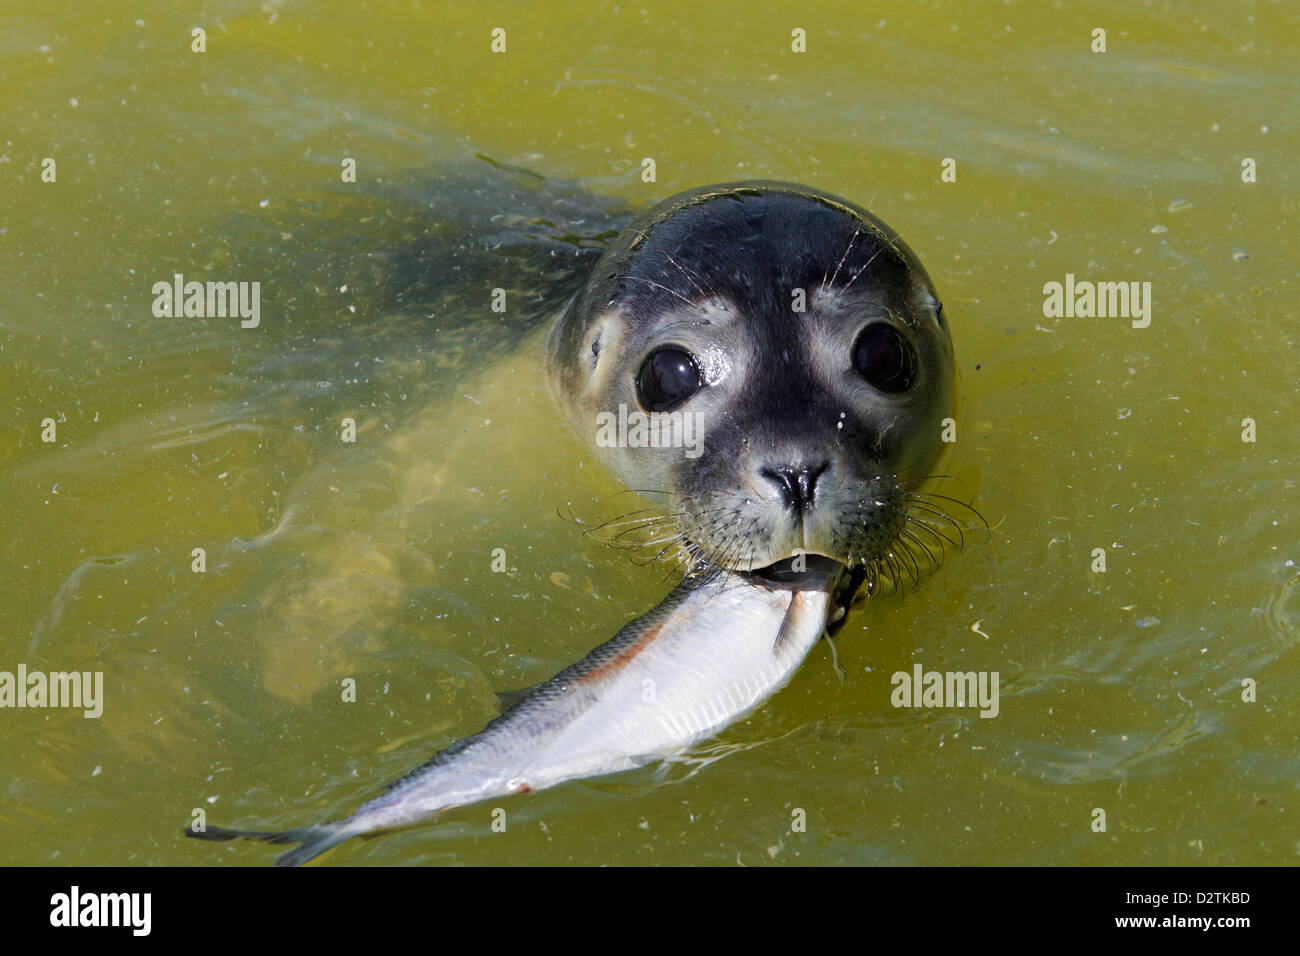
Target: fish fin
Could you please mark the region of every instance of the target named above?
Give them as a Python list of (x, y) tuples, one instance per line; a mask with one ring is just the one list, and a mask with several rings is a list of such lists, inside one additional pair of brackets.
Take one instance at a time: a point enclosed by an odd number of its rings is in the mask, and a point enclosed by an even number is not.
[(187, 826), (184, 831), (187, 836), (202, 840), (223, 842), (238, 839), (246, 839), (275, 844), (302, 844), (280, 855), (275, 862), (275, 866), (298, 866), (356, 835), (356, 831), (333, 825), (326, 825), (298, 828), (281, 831), (249, 831), (209, 826), (198, 832)]
[(501, 712), (510, 710), (543, 685), (538, 684), (514, 690), (495, 692)]
[(774, 642), (772, 652), (774, 657), (780, 657), (786, 645), (791, 639), (791, 633), (795, 630), (794, 623), (795, 616), (794, 609), (795, 602), (798, 598), (797, 593), (792, 598), (791, 603), (784, 616), (781, 627)]

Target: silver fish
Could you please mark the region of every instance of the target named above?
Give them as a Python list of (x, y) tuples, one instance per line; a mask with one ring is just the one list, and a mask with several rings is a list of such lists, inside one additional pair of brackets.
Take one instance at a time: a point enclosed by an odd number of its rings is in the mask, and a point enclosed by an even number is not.
[(276, 844), (300, 844), (277, 859), (277, 865), (298, 865), (355, 836), (409, 826), (445, 810), (502, 795), (535, 791), (570, 780), (632, 769), (681, 752), (752, 711), (787, 682), (831, 622), (838, 622), (855, 585), (839, 563), (810, 555), (806, 573), (730, 574), (720, 586), (685, 581), (649, 612), (625, 625), (613, 638), (533, 690), (478, 733), (453, 744), (344, 819), (280, 832), (243, 831), (212, 827), (186, 835), (207, 840), (253, 839)]

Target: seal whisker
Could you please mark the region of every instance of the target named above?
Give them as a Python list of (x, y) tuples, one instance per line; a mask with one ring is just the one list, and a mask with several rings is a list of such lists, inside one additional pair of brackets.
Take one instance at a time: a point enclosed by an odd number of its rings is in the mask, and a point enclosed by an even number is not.
[[(921, 513), (910, 516), (919, 524), (923, 524), (936, 533), (943, 534), (944, 538), (952, 544), (956, 550), (963, 550), (966, 546), (964, 529), (947, 515), (937, 514), (917, 508)], [(953, 542), (942, 529), (946, 527), (942, 525), (937, 526), (929, 523), (925, 518), (930, 515), (947, 519), (950, 525), (955, 529), (957, 536), (957, 541)]]
[(696, 280), (694, 276), (681, 266), (670, 254), (665, 251), (665, 256), (673, 266), (677, 268), (700, 293), (707, 298), (715, 294), (706, 291)]
[[(757, 519), (751, 519), (742, 532), (734, 534), (722, 564), (723, 578), (719, 586), (719, 590), (725, 587), (731, 576), (741, 563), (747, 563), (753, 557), (753, 546), (749, 540), (749, 536), (757, 522)], [(739, 563), (736, 559), (740, 554), (745, 554), (745, 561)]]
[(903, 538), (912, 546), (919, 549), (929, 559), (929, 563), (932, 571), (939, 571), (941, 564), (932, 551), (919, 539), (914, 534), (908, 530), (904, 529), (899, 534)]
[(955, 541), (947, 532), (947, 526), (935, 524), (923, 513), (919, 515), (909, 514), (907, 519), (916, 526), (922, 528), (939, 537), (956, 551), (962, 551), (966, 546), (965, 536), (959, 527), (958, 536)]
[(866, 583), (868, 598), (878, 592), (880, 588), (879, 577), (879, 571), (875, 561), (865, 565), (867, 573)]
[(639, 541), (627, 550), (646, 551), (660, 546), (660, 551), (656, 555), (654, 561), (658, 560), (675, 545), (683, 540), (684, 536), (682, 532), (678, 531), (668, 535)]
[(887, 555), (887, 564), (890, 569), (892, 581), (894, 586), (892, 593), (901, 593), (903, 586), (904, 571), (901, 563), (895, 551), (891, 549)]
[(639, 532), (647, 532), (654, 533), (658, 526), (671, 518), (658, 519), (650, 517), (616, 523), (586, 530), (584, 534), (606, 544), (618, 544), (625, 536)]
[(885, 248), (892, 248), (892, 243), (888, 246), (884, 246), (877, 250), (854, 274), (842, 291), (847, 291), (867, 267), (883, 252)]
[(732, 569), (732, 562), (744, 543), (744, 538), (740, 535), (733, 535), (727, 542), (726, 549), (720, 561), (716, 562), (722, 579), (718, 583), (718, 590), (721, 591), (725, 586), (730, 576)]
[(609, 540), (618, 541), (630, 534), (634, 534), (640, 531), (656, 532), (662, 529), (658, 526), (668, 523), (671, 527), (680, 516), (676, 515), (666, 515), (641, 519), (617, 532)]
[(900, 536), (896, 536), (894, 540), (896, 547), (895, 553), (899, 558), (900, 562), (911, 578), (914, 586), (919, 584), (921, 572), (914, 555)]
[(907, 486), (910, 488), (925, 485), (932, 482), (952, 481), (964, 487), (965, 483), (961, 478), (954, 475), (935, 473), (927, 473), (911, 477), (906, 477), (901, 474), (896, 477), (896, 483), (901, 487)]
[(836, 265), (834, 272), (831, 276), (828, 284), (825, 274), (824, 275), (821, 290), (825, 291), (828, 286), (833, 287), (836, 278), (841, 267), (861, 230), (855, 229), (840, 259)]
[(637, 512), (631, 512), (613, 517), (592, 528), (586, 529), (585, 534), (594, 534), (626, 525), (658, 521), (680, 516), (685, 512), (669, 513), (662, 513), (654, 509), (643, 509)]
[(937, 543), (945, 560), (946, 560), (946, 552), (945, 543), (953, 546), (955, 550), (960, 550), (961, 545), (946, 536), (941, 534), (937, 531), (916, 517), (905, 513), (903, 519), (917, 528), (922, 530), (933, 537)]
[(940, 508), (927, 502), (909, 496), (907, 507), (920, 513), (938, 518), (950, 524), (957, 532), (961, 541), (961, 548), (965, 543), (964, 528), (955, 518)]
[(696, 305), (691, 300), (675, 290), (669, 287), (650, 279), (629, 274), (619, 277), (619, 281), (628, 280), (639, 281), (656, 287), (674, 296), (688, 305), (692, 306)]
[(941, 500), (957, 506), (968, 512), (978, 520), (988, 532), (990, 528), (983, 514), (971, 504), (960, 499), (934, 492), (908, 492), (909, 496), (921, 497)]
[[(683, 540), (683, 536), (678, 535), (670, 539), (668, 543), (648, 561), (646, 566), (651, 566), (661, 561), (665, 555), (673, 551)], [(680, 561), (673, 561), (672, 565), (678, 565)], [(674, 569), (671, 567), (669, 573), (671, 574)]]

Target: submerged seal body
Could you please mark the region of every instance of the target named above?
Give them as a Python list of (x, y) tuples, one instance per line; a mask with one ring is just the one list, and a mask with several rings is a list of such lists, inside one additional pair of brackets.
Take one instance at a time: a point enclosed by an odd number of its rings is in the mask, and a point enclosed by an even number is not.
[[(553, 325), (547, 343), (551, 387), (574, 422), (631, 490), (658, 499), (658, 508), (615, 521), (616, 535), (642, 530), (650, 547), (681, 560), (688, 572), (669, 596), (576, 664), (524, 693), (521, 701), (477, 733), (446, 748), (346, 818), (289, 831), (187, 829), (188, 836), (221, 841), (239, 838), (298, 845), (278, 861), (299, 864), (347, 839), (416, 823), (451, 807), (632, 767), (691, 745), (759, 705), (787, 680), (826, 628), (835, 629), (859, 584), (919, 577), (919, 554), (943, 553), (946, 514), (938, 501), (920, 490), (940, 458), (942, 421), (953, 411), (955, 370), (951, 342), (933, 286), (911, 251), (878, 219), (842, 199), (790, 183), (741, 183), (697, 189), (663, 202), (632, 222), (605, 250)], [(656, 423), (698, 421), (697, 443), (603, 440), (598, 420), (633, 416)], [(573, 289), (571, 269), (551, 270), (551, 287)], [(584, 254), (559, 256), (565, 263), (585, 262)], [(526, 233), (522, 251), (536, 251)], [(722, 574), (718, 589), (702, 586)]]
[(634, 221), (602, 255), (588, 281), (555, 323), (548, 340), (548, 369), (555, 394), (578, 430), (591, 439), (600, 416), (635, 410), (645, 416), (692, 415), (703, 437), (693, 456), (676, 447), (598, 447), (596, 451), (629, 488), (660, 499), (643, 527), (650, 545), (675, 553), (685, 564), (737, 572), (778, 572), (803, 555), (820, 555), (854, 569), (858, 582), (917, 575), (919, 552), (943, 551), (939, 509), (917, 492), (942, 457), (941, 422), (954, 412), (955, 373), (952, 343), (934, 286), (914, 254), (891, 229), (863, 209), (839, 197), (791, 183), (749, 182), (703, 187), (665, 200)]

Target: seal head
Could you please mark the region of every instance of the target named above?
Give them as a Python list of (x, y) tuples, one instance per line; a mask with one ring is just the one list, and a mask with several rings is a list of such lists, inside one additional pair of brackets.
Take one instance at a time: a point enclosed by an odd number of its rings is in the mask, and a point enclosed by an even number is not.
[(851, 567), (878, 570), (907, 536), (926, 532), (908, 525), (908, 502), (942, 457), (941, 424), (955, 405), (954, 355), (946, 322), (932, 283), (912, 251), (882, 221), (844, 199), (793, 183), (747, 182), (693, 189), (657, 205), (631, 224), (600, 258), (589, 281), (556, 322), (547, 344), (552, 388), (574, 423), (628, 488), (663, 499), (644, 526), (648, 543), (715, 567), (740, 572), (771, 570), (800, 555), (820, 555)]

